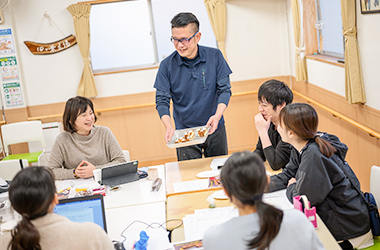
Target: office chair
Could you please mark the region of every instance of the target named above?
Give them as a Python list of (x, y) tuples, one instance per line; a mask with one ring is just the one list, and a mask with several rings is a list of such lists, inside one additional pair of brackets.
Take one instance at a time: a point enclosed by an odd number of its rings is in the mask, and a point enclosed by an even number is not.
[(371, 167), (370, 182), (370, 191), (373, 195), (376, 201), (378, 208), (380, 204), (380, 167), (375, 165)]
[(122, 150), (125, 158), (127, 162), (130, 161), (130, 154), (128, 150)]
[[(19, 122), (10, 124), (6, 124), (1, 127), (5, 156), (3, 160), (22, 159), (27, 159), (29, 163), (38, 163), (41, 157), (46, 157), (46, 155), (44, 154), (46, 146), (45, 141), (43, 134), (41, 121), (26, 121), (24, 122)], [(9, 154), (9, 146), (13, 144), (29, 142), (34, 142), (39, 141), (42, 147), (42, 151), (33, 152), (18, 154)]]
[[(378, 207), (379, 209), (380, 203), (380, 167), (375, 165), (371, 167), (370, 180), (370, 191), (373, 195), (376, 201)], [(374, 245), (370, 247), (366, 248), (363, 249), (367, 250), (380, 250), (380, 237), (374, 237)]]
[(4, 180), (11, 181), (18, 172), (22, 169), (29, 166), (28, 161), (25, 159), (17, 159), (13, 160), (10, 160), (0, 161), (0, 177), (4, 179)]

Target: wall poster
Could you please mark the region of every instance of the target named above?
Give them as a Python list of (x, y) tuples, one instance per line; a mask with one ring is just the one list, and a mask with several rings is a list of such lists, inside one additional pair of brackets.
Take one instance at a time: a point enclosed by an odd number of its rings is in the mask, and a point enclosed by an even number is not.
[(0, 68), (1, 76), (3, 81), (18, 80), (19, 78), (19, 74), (16, 57), (12, 56), (14, 57), (6, 57), (0, 58)]
[(0, 29), (0, 54), (6, 54), (15, 53), (14, 44), (11, 29)]
[(19, 106), (23, 105), (23, 99), (21, 91), (21, 87), (19, 82), (14, 82), (12, 83), (3, 83), (4, 94), (5, 98), (5, 102), (7, 107), (12, 107)]

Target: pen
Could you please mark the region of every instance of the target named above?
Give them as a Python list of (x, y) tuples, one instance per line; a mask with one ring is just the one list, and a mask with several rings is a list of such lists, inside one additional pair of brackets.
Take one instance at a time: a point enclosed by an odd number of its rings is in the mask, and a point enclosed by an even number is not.
[(153, 181), (152, 186), (152, 191), (159, 191), (160, 188), (162, 183), (162, 179), (161, 178), (157, 178)]

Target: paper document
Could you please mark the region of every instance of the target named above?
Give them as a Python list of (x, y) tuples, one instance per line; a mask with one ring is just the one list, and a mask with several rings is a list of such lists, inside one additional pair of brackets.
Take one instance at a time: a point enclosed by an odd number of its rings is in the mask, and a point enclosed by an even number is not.
[(223, 166), (226, 161), (229, 158), (227, 157), (223, 158), (219, 158), (213, 159), (213, 160), (210, 165), (210, 168), (214, 171), (220, 170), (218, 168), (219, 166)]
[(273, 206), (279, 209), (284, 210), (290, 209), (294, 209), (294, 208), (293, 204), (289, 201), (286, 195), (286, 189), (285, 189), (270, 193), (265, 193), (263, 196), (263, 200), (264, 202)]
[(191, 191), (207, 189), (209, 184), (209, 180), (207, 179), (201, 179), (197, 180), (189, 181), (173, 183), (173, 188), (175, 193), (182, 192), (187, 192)]
[(205, 231), (212, 226), (218, 225), (234, 217), (238, 217), (238, 210), (231, 206), (230, 207), (226, 207), (207, 209), (203, 209), (195, 210), (193, 214), (186, 215), (183, 219), (184, 227), (185, 240), (187, 241), (199, 239), (202, 239)]

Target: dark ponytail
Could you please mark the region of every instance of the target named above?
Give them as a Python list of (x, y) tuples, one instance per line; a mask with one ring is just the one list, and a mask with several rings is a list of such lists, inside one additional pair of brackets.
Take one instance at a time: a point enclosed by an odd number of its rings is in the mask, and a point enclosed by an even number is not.
[(37, 250), (41, 249), (40, 242), (40, 235), (36, 227), (32, 223), (31, 221), (47, 214), (49, 208), (55, 196), (56, 190), (53, 174), (43, 167), (27, 167), (19, 172), (12, 181), (9, 190), (9, 198), (13, 207), (18, 213), (22, 215), (22, 219), (12, 231), (12, 238), (8, 246), (8, 249), (17, 250), (21, 250), (28, 249)]
[(327, 157), (331, 157), (336, 151), (336, 150), (330, 143), (323, 139), (318, 136), (316, 136), (315, 141), (318, 145), (321, 153), (325, 156)]
[(22, 220), (17, 224), (16, 228), (12, 231), (11, 236), (12, 234), (12, 239), (9, 244), (8, 249), (15, 250), (22, 250), (27, 249), (36, 250), (40, 250), (41, 248), (40, 243), (39, 245), (40, 239), (40, 235), (37, 229), (31, 222), (29, 216), (25, 215), (22, 215)]
[(233, 154), (225, 163), (221, 174), (221, 180), (224, 188), (229, 195), (239, 200), (243, 205), (255, 205), (260, 221), (260, 231), (257, 236), (247, 242), (247, 247), (251, 249), (256, 248), (259, 250), (263, 250), (267, 248), (278, 233), (280, 228), (283, 216), (283, 212), (276, 208), (263, 202), (262, 200), (262, 196), (267, 186), (267, 178), (265, 168), (261, 159), (251, 152), (247, 151)]
[(309, 140), (314, 139), (318, 145), (321, 153), (327, 157), (331, 157), (336, 150), (331, 144), (318, 136), (317, 135), (318, 124), (319, 122), (317, 113), (313, 107), (308, 104), (304, 103), (294, 103), (286, 106), (282, 109), (279, 115), (279, 120), (280, 126), (292, 131), (302, 140)]
[(272, 206), (265, 203), (260, 199), (255, 203), (256, 207), (260, 220), (260, 232), (256, 237), (249, 241), (248, 246), (251, 249), (256, 248), (259, 250), (263, 250), (269, 247), (271, 242), (277, 235), (280, 229), (281, 224), (283, 217), (283, 212), (280, 210)]

